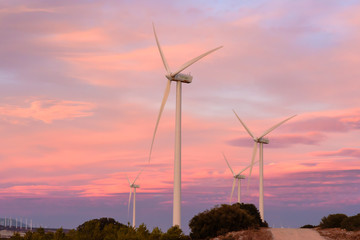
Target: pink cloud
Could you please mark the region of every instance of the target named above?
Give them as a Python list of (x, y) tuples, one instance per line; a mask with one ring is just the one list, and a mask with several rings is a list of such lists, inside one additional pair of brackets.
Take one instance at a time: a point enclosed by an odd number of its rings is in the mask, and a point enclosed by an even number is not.
[(351, 157), (360, 158), (360, 149), (356, 148), (343, 148), (336, 151), (318, 152), (313, 153), (314, 156), (320, 156), (324, 157), (329, 156), (334, 156)]
[[(360, 109), (352, 109), (348, 112), (336, 113), (337, 112), (329, 113), (324, 113), (328, 116), (321, 116), (317, 117), (313, 116), (311, 117), (307, 117), (303, 120), (299, 120), (295, 122), (289, 122), (286, 127), (291, 129), (295, 131), (309, 131), (332, 132), (348, 132), (348, 131), (360, 129)], [(334, 116), (329, 116), (330, 113)]]
[(25, 119), (29, 119), (38, 120), (49, 124), (56, 120), (72, 119), (82, 117), (87, 117), (93, 115), (92, 111), (95, 107), (95, 105), (90, 103), (84, 102), (72, 101), (68, 101), (60, 100), (62, 101), (52, 100), (31, 100), (27, 101), (29, 106), (23, 107), (7, 105), (5, 106), (0, 106), (0, 116), (4, 119), (14, 123), (21, 121)]

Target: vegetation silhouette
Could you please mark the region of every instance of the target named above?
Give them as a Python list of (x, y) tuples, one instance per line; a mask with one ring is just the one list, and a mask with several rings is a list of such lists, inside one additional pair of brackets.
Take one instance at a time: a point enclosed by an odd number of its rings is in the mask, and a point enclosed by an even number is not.
[(87, 221), (78, 226), (76, 230), (70, 230), (65, 232), (62, 228), (58, 229), (54, 232), (46, 232), (44, 228), (39, 228), (34, 232), (28, 231), (23, 237), (18, 233), (16, 233), (9, 239), (14, 240), (126, 240), (187, 240), (190, 238), (184, 234), (180, 228), (176, 226), (169, 228), (167, 232), (163, 233), (157, 226), (150, 232), (144, 224), (142, 224), (137, 228), (131, 227), (129, 223), (125, 225), (116, 221), (112, 218), (101, 218)]
[(258, 209), (252, 204), (236, 203), (232, 205), (224, 204), (218, 206), (218, 205), (211, 209), (212, 210), (207, 210), (198, 214), (191, 219), (189, 223), (189, 226), (191, 230), (190, 237), (193, 239), (208, 239), (234, 231), (238, 231), (246, 229), (253, 229), (261, 227), (267, 227), (267, 223), (262, 221)]

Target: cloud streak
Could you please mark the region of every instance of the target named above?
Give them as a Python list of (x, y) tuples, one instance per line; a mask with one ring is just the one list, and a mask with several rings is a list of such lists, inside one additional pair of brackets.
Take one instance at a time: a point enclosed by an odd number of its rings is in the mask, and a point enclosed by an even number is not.
[(95, 105), (90, 103), (85, 102), (69, 101), (59, 100), (61, 101), (45, 99), (47, 100), (42, 100), (37, 100), (27, 101), (27, 106), (14, 106), (8, 105), (4, 106), (0, 106), (0, 115), (4, 119), (9, 121), (15, 123), (19, 121), (28, 119), (41, 121), (45, 123), (49, 124), (56, 120), (73, 119), (75, 118), (86, 117), (93, 115), (93, 110), (95, 107)]

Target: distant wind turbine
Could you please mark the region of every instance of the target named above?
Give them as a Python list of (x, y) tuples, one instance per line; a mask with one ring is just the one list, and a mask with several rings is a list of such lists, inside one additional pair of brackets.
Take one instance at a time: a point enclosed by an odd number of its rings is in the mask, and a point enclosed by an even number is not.
[(251, 164), (246, 167), (239, 172), (240, 173), (235, 174), (228, 161), (224, 153), (223, 152), (223, 156), (229, 168), (232, 173), (234, 178), (233, 182), (232, 189), (230, 197), (230, 205), (231, 203), (233, 194), (236, 183), (236, 179), (238, 183), (238, 203), (241, 203), (240, 197), (241, 195), (241, 179), (245, 179), (246, 178), (245, 175), (240, 174), (242, 173), (252, 166)]
[(128, 177), (127, 178), (130, 188), (129, 196), (128, 207), (128, 216), (129, 214), (130, 205), (131, 199), (132, 191), (134, 192), (133, 203), (133, 214), (132, 227), (135, 228), (136, 224), (135, 219), (136, 221), (136, 188), (140, 188), (140, 186), (135, 184), (136, 181), (142, 172), (144, 170), (141, 170), (136, 177), (135, 180), (131, 183)]
[(171, 71), (162, 50), (156, 34), (155, 28), (153, 23), (153, 29), (156, 41), (166, 72), (165, 77), (168, 79), (161, 105), (157, 120), (154, 131), (150, 149), (149, 160), (150, 161), (153, 145), (156, 133), (161, 116), (169, 94), (171, 82), (174, 81), (176, 82), (176, 111), (175, 134), (175, 148), (174, 171), (174, 182), (173, 205), (173, 226), (178, 225), (181, 229), (181, 103), (182, 83), (191, 83), (193, 78), (190, 74), (186, 74), (180, 73), (184, 70), (202, 58), (215, 51), (223, 47), (221, 46), (213, 49), (194, 58), (180, 66), (176, 71), (172, 72)]
[(239, 117), (234, 110), (233, 111), (240, 122), (244, 128), (255, 142), (254, 145), (251, 162), (251, 165), (249, 173), (249, 179), (250, 177), (252, 172), (252, 168), (254, 163), (255, 156), (257, 152), (257, 148), (259, 143), (259, 210), (261, 218), (264, 222), (264, 201), (263, 182), (263, 164), (264, 166), (263, 159), (263, 144), (269, 144), (269, 139), (265, 138), (264, 137), (272, 131), (287, 121), (296, 116), (297, 115), (294, 115), (288, 118), (273, 126), (267, 130), (259, 137), (255, 137), (249, 129), (245, 124)]

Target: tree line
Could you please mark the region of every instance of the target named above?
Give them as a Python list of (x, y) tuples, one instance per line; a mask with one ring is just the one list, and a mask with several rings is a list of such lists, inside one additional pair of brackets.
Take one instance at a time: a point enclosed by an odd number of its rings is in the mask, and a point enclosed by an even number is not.
[(136, 228), (131, 227), (130, 224), (126, 225), (118, 222), (111, 218), (103, 218), (87, 221), (80, 225), (75, 229), (66, 231), (61, 228), (53, 232), (47, 232), (42, 228), (37, 229), (35, 232), (27, 231), (23, 237), (17, 232), (9, 239), (14, 240), (124, 240), (177, 240), (200, 239), (209, 239), (229, 232), (247, 229), (256, 229), (260, 227), (267, 227), (267, 223), (262, 221), (258, 209), (252, 204), (236, 203), (232, 205), (225, 204), (217, 205), (213, 208), (200, 213), (196, 215), (190, 220), (189, 225), (191, 231), (189, 235), (185, 235), (178, 226), (171, 227), (166, 232), (162, 232), (157, 226), (150, 231), (144, 223)]

